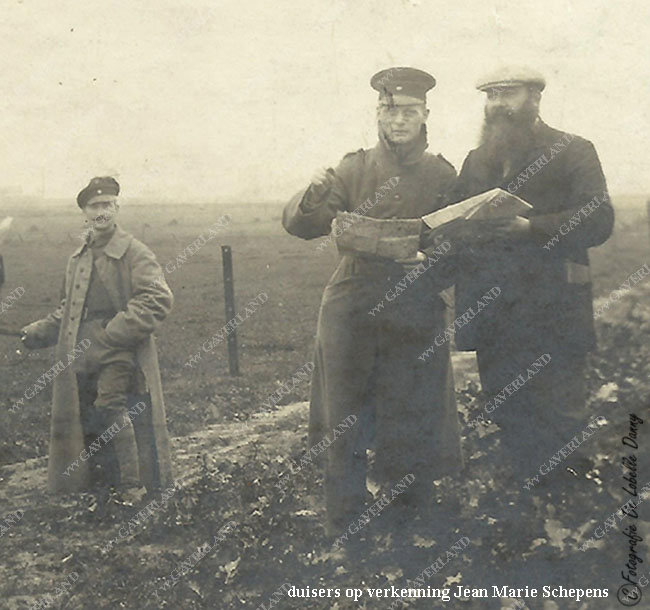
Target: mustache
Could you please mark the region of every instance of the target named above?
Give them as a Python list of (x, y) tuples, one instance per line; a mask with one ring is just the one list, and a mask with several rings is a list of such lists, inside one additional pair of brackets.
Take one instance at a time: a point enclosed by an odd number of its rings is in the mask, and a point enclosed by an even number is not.
[(93, 220), (88, 222), (96, 223), (108, 221), (110, 221), (112, 217), (112, 215), (106, 214), (103, 214), (96, 216)]
[(499, 121), (506, 121), (510, 123), (518, 122), (519, 115), (511, 109), (505, 108), (497, 108), (485, 112), (485, 121), (488, 123), (493, 123)]
[(484, 112), (484, 118), (487, 123), (498, 122), (511, 124), (523, 127), (532, 125), (538, 113), (537, 108), (532, 104), (528, 103), (515, 110), (507, 106), (499, 106), (488, 109), (486, 108)]

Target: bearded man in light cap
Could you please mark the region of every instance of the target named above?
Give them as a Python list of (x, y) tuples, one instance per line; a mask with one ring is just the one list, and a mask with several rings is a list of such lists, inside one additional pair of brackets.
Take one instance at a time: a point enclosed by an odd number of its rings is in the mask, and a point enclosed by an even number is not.
[[(387, 294), (410, 268), (395, 260), (343, 255), (325, 290), (319, 314), (310, 407), (309, 443), (311, 447), (332, 436), (332, 429), (353, 414), (359, 421), (330, 444), (324, 454), (325, 490), (329, 534), (341, 533), (363, 510), (370, 496), (366, 486), (367, 462), (365, 437), (370, 423), (364, 415), (372, 411), (375, 418), (375, 476), (385, 491), (410, 473), (416, 478), (398, 499), (404, 511), (424, 509), (430, 500), (433, 480), (458, 469), (461, 460), (458, 423), (448, 346), (442, 348), (427, 362), (417, 358), (445, 326), (446, 306), (433, 282), (435, 267), (420, 277), (402, 295), (388, 302)], [(335, 169), (317, 169), (309, 185), (292, 198), (284, 210), (283, 225), (288, 232), (306, 240), (328, 235), (337, 212), (360, 210), (362, 214), (378, 219), (417, 218), (445, 206), (455, 178), (455, 169), (441, 156), (428, 154), (426, 92), (435, 86), (435, 79), (424, 71), (397, 66), (380, 72), (371, 78), (371, 85), (379, 94), (377, 116), (379, 141), (374, 148), (347, 154)], [(369, 313), (378, 302), (385, 301), (385, 308), (374, 315)]]
[(72, 492), (113, 487), (133, 496), (142, 485), (151, 491), (171, 482), (171, 461), (160, 375), (153, 333), (172, 309), (173, 296), (152, 251), (116, 224), (120, 186), (113, 177), (96, 177), (78, 194), (77, 203), (88, 224), (84, 242), (71, 256), (67, 266), (61, 303), (55, 312), (23, 328), (23, 341), (28, 350), (55, 345), (55, 365), (43, 376), (54, 385), (48, 469), (49, 489), (54, 492)]
[[(595, 346), (588, 248), (602, 244), (612, 233), (614, 215), (601, 165), (592, 143), (578, 136), (548, 127), (539, 116), (540, 98), (546, 84), (543, 76), (530, 68), (508, 66), (478, 81), (477, 88), (486, 94), (485, 115), (479, 146), (466, 157), (452, 197), (455, 202), (498, 187), (524, 200), (532, 206), (528, 212), (513, 219), (489, 221), (469, 220), (460, 228), (456, 280), (456, 314), (467, 311), (486, 290), (498, 285), (501, 295), (469, 323), (456, 331), (456, 345), (461, 350), (476, 350), (481, 383), (487, 397), (485, 418), (493, 419), (502, 429), (503, 452), (510, 489), (520, 490), (520, 500), (529, 500), (542, 490), (524, 491), (524, 482), (540, 473), (539, 468), (588, 424), (589, 416), (585, 410), (585, 357)], [(541, 488), (551, 477), (542, 477)]]

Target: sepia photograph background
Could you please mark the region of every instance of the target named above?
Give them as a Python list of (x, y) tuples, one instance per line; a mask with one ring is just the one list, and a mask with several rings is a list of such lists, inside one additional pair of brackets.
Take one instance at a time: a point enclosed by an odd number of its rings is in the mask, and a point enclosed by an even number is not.
[[(0, 218), (14, 218), (1, 249), (6, 274), (0, 300), (19, 287), (25, 294), (0, 313), (0, 327), (17, 329), (57, 308), (67, 258), (79, 245), (84, 223), (74, 198), (93, 176), (113, 175), (121, 183), (121, 225), (154, 250), (176, 299), (174, 310), (156, 335), (176, 477), (184, 481), (164, 508), (120, 538), (117, 533), (141, 507), (84, 494), (48, 496), (46, 482), (51, 386), (14, 412), (9, 409), (52, 363), (52, 349), (26, 353), (16, 337), (0, 335), (0, 518), (23, 512), (0, 539), (0, 609), (30, 609), (74, 573), (79, 576), (56, 598), (54, 608), (215, 609), (391, 608), (391, 600), (295, 599), (280, 587), (365, 587), (398, 585), (413, 579), (463, 535), (471, 544), (427, 583), (430, 587), (507, 585), (508, 570), (526, 553), (531, 583), (609, 589), (609, 599), (530, 606), (547, 610), (615, 609), (627, 547), (619, 530), (586, 552), (579, 547), (622, 503), (620, 461), (629, 413), (650, 417), (650, 281), (622, 288), (627, 279), (649, 261), (650, 122), (648, 118), (650, 9), (641, 3), (607, 3), (601, 0), (460, 2), (388, 0), (275, 2), (182, 0), (87, 2), (8, 1), (0, 18), (0, 155)], [(344, 154), (376, 144), (376, 93), (368, 84), (373, 73), (392, 66), (412, 66), (434, 74), (438, 84), (428, 95), (429, 152), (440, 153), (459, 170), (467, 152), (478, 145), (485, 95), (474, 88), (479, 77), (504, 64), (529, 65), (547, 77), (540, 112), (546, 124), (593, 141), (600, 158), (617, 218), (612, 238), (590, 252), (596, 310), (607, 305), (596, 321), (599, 345), (588, 361), (589, 408), (607, 421), (591, 447), (597, 466), (575, 503), (572, 531), (550, 523), (548, 542), (505, 558), (484, 542), (494, 520), (485, 506), (505, 493), (489, 459), (499, 431), (467, 427), (480, 408), (478, 375), (473, 352), (452, 353), (464, 449), (473, 466), (471, 479), (460, 473), (449, 487), (465, 507), (465, 530), (409, 540), (396, 531), (360, 560), (341, 559), (323, 540), (322, 481), (318, 464), (290, 476), (287, 485), (277, 486), (307, 449), (309, 381), (290, 382), (297, 371), (312, 361), (320, 298), (338, 258), (334, 243), (322, 251), (285, 233), (280, 220), (286, 200), (308, 184), (314, 168), (335, 166)], [(221, 246), (232, 247), (237, 311), (264, 292), (269, 299), (237, 329), (240, 376), (230, 376), (226, 341), (207, 352), (203, 347), (226, 322)], [(180, 562), (233, 521), (238, 527), (171, 589), (160, 584)], [(454, 600), (426, 602), (425, 608), (520, 608), (514, 601)], [(639, 487), (650, 480), (650, 436), (641, 426)], [(185, 248), (227, 214), (218, 236), (190, 255)], [(650, 506), (641, 505), (638, 529), (646, 541)], [(562, 571), (547, 558), (549, 547), (564, 554)], [(291, 385), (271, 410), (264, 407), (273, 394)], [(650, 590), (637, 607), (650, 607)]]

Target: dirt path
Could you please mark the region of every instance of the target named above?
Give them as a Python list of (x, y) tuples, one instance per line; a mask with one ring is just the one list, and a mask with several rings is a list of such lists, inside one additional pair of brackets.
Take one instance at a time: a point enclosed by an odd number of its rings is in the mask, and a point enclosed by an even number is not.
[[(249, 420), (249, 426), (230, 422), (209, 425), (205, 429), (186, 436), (172, 439), (174, 471), (181, 474), (186, 481), (195, 478), (200, 469), (198, 458), (207, 453), (215, 457), (226, 457), (231, 458), (239, 456), (254, 443), (270, 447), (279, 455), (289, 455), (294, 451), (297, 439), (307, 434), (308, 405), (305, 401), (283, 406), (270, 413), (263, 412)], [(47, 458), (41, 457), (0, 467), (0, 504), (4, 513), (20, 509), (27, 511), (37, 501), (43, 501), (43, 491), (47, 486)], [(469, 379), (478, 382), (474, 353), (456, 353), (453, 357), (456, 387), (464, 387)]]

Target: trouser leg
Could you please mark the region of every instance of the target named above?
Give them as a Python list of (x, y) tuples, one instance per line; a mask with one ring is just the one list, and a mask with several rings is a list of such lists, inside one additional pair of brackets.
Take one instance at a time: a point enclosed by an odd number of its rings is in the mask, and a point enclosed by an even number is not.
[[(583, 462), (588, 446), (566, 452), (567, 444), (575, 437), (582, 439), (582, 432), (591, 419), (585, 410), (585, 356), (568, 357), (556, 349), (520, 350), (487, 348), (478, 350), (477, 354), (482, 383), (492, 410), (488, 415), (501, 429), (497, 469), (507, 488), (518, 490), (518, 503), (509, 511), (515, 513), (520, 509), (527, 513), (538, 514), (537, 504), (551, 502), (561, 513), (562, 497), (574, 482), (574, 478), (567, 473), (566, 467)], [(496, 403), (495, 396), (522, 373), (526, 382)], [(548, 353), (552, 359), (532, 377), (527, 372), (542, 353)], [(559, 454), (562, 448), (567, 455)]]
[(112, 445), (102, 446), (100, 451), (94, 451), (93, 444), (106, 429), (102, 413), (94, 406), (97, 395), (97, 374), (77, 373), (77, 380), (80, 408), (84, 433), (84, 446), (89, 454), (89, 460), (91, 475), (91, 487), (109, 487), (119, 484), (119, 471), (116, 467), (117, 463), (114, 454), (114, 449)]
[(129, 362), (116, 362), (103, 367), (97, 378), (97, 397), (95, 401), (95, 408), (101, 414), (109, 439), (108, 444), (112, 445), (114, 458), (120, 474), (120, 480), (122, 487), (139, 486), (139, 476), (138, 457), (135, 433), (130, 417), (136, 417), (138, 413), (129, 414), (127, 410), (127, 395), (132, 387), (134, 372), (133, 365)]
[[(478, 350), (477, 355), (481, 379), (491, 411), (488, 415), (502, 430), (501, 441), (503, 448), (511, 454), (511, 463), (519, 469), (521, 477), (530, 475), (529, 470), (537, 470), (541, 463), (560, 450), (589, 419), (585, 409), (586, 396), (584, 375), (585, 359), (578, 356), (567, 358), (549, 351), (550, 361), (532, 375), (533, 364), (542, 354), (541, 349), (536, 352), (528, 350), (519, 352), (490, 350)], [(516, 387), (511, 383), (519, 378)]]

